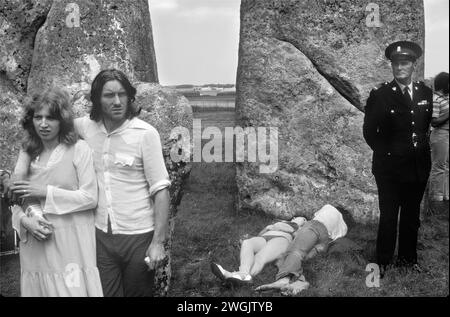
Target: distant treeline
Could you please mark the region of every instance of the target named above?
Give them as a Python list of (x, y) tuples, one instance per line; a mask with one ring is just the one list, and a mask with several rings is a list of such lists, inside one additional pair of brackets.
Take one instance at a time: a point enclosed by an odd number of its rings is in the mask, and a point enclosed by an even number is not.
[[(207, 98), (212, 96), (208, 96), (202, 95), (201, 96), (200, 91), (182, 91), (184, 92), (179, 92), (186, 97), (203, 97)], [(235, 96), (236, 92), (234, 91), (229, 91), (227, 92), (217, 92), (217, 97), (224, 96)]]
[(198, 87), (206, 87), (223, 88), (232, 88), (236, 85), (234, 84), (213, 84), (197, 85), (187, 84), (184, 84), (180, 85), (170, 86), (171, 88), (180, 89), (192, 89)]

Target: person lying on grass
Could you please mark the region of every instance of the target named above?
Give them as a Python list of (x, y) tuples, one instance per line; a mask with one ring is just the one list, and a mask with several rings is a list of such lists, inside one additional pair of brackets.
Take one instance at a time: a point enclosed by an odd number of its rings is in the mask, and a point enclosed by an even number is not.
[(240, 264), (239, 271), (231, 272), (224, 269), (221, 265), (211, 262), (211, 268), (212, 272), (223, 281), (239, 284), (248, 283), (252, 282), (253, 277), (261, 272), (265, 265), (278, 259), (285, 252), (295, 236), (295, 234), (298, 230), (307, 220), (303, 217), (296, 217), (289, 221), (280, 221), (267, 226), (256, 236), (242, 241), (240, 255)]
[(326, 252), (330, 243), (346, 235), (348, 230), (346, 222), (343, 218), (343, 215), (350, 216), (344, 209), (340, 208), (341, 212), (331, 205), (325, 205), (318, 211), (314, 215), (313, 219), (305, 223), (298, 231), (293, 242), (289, 246), (286, 252), (278, 263), (278, 271), (275, 282), (257, 287), (256, 290), (259, 291), (274, 289), (279, 289), (283, 295), (295, 295), (303, 290), (308, 288), (309, 284), (303, 275), (302, 262), (312, 258), (320, 252)]

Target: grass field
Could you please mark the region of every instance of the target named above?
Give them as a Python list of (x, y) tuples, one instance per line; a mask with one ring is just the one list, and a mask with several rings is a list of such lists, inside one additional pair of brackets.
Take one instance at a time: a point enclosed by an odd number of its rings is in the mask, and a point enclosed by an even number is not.
[[(237, 288), (222, 284), (210, 271), (210, 261), (216, 261), (229, 270), (237, 270), (239, 263), (240, 240), (246, 235), (255, 235), (272, 220), (266, 216), (258, 214), (237, 213), (235, 208), (236, 190), (234, 165), (230, 163), (193, 163), (193, 168), (176, 216), (174, 241), (172, 252), (172, 277), (169, 297), (197, 297), (201, 296), (218, 297), (275, 297), (281, 295), (275, 291), (260, 293), (253, 291), (254, 287), (274, 280), (276, 269), (274, 265), (268, 265), (261, 274), (255, 277), (253, 285)], [(375, 249), (376, 226), (356, 225), (347, 236), (346, 243), (353, 242), (353, 248), (341, 248), (338, 244), (327, 253), (305, 263), (304, 273), (311, 287), (298, 295), (307, 297), (326, 296), (360, 296), (364, 297), (377, 296), (449, 296), (449, 248), (448, 207), (438, 214), (426, 217), (422, 222), (418, 246), (419, 262), (428, 271), (422, 274), (407, 272), (396, 269), (390, 270), (377, 288), (366, 287), (366, 278), (369, 273), (365, 271), (367, 263), (372, 262)], [(20, 270), (18, 256), (1, 257), (1, 295), (6, 296), (18, 296)], [(193, 113), (196, 118), (201, 118), (204, 126), (216, 126), (222, 128), (234, 125), (234, 111), (201, 111)]]

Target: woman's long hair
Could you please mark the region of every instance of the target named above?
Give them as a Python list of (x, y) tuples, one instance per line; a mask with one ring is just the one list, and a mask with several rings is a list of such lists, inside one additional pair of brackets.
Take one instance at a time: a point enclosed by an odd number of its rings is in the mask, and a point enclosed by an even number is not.
[(101, 101), (101, 97), (104, 85), (108, 82), (116, 80), (121, 83), (127, 94), (128, 98), (128, 102), (126, 116), (127, 119), (131, 119), (139, 115), (140, 109), (133, 106), (133, 101), (134, 103), (137, 90), (132, 85), (125, 74), (119, 70), (115, 69), (107, 69), (100, 72), (95, 78), (92, 83), (91, 88), (91, 94), (90, 98), (92, 103), (92, 108), (90, 114), (90, 119), (97, 122), (101, 120), (103, 116), (102, 113)]
[(34, 128), (33, 119), (35, 112), (41, 110), (44, 106), (48, 106), (50, 115), (56, 118), (60, 122), (59, 140), (60, 142), (68, 145), (72, 145), (76, 143), (78, 138), (74, 130), (74, 124), (71, 104), (69, 94), (65, 91), (56, 87), (52, 87), (40, 93), (35, 94), (25, 103), (25, 112), (21, 122), (22, 126), (26, 132), (22, 146), (24, 150), (29, 154), (32, 160), (38, 156), (43, 150), (43, 144), (41, 139)]

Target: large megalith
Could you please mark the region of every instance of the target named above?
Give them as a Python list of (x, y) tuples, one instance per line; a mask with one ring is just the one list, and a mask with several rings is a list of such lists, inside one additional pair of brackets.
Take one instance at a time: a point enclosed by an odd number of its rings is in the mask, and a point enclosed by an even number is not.
[[(424, 26), (423, 3), (419, 0), (384, 0), (371, 3), (364, 1), (273, 0), (267, 1), (241, 0), (241, 24), (237, 86), (237, 121), (243, 127), (274, 127), (278, 129), (278, 169), (272, 173), (260, 173), (261, 163), (245, 162), (237, 166), (238, 208), (261, 211), (278, 217), (287, 218), (297, 215), (311, 216), (313, 212), (326, 203), (341, 205), (351, 211), (357, 221), (365, 223), (374, 221), (378, 218), (377, 193), (371, 170), (371, 151), (362, 136), (363, 109), (370, 90), (381, 83), (392, 78), (389, 62), (384, 58), (384, 48), (395, 40), (409, 39), (417, 42), (423, 46)], [(423, 77), (423, 63), (421, 59), (417, 79)]]
[(28, 93), (32, 93), (52, 84), (64, 86), (73, 93), (88, 88), (89, 84), (98, 72), (102, 69), (114, 67), (120, 69), (130, 76), (131, 81), (158, 82), (157, 68), (153, 40), (149, 8), (147, 0), (135, 0), (131, 1), (109, 0), (96, 1), (88, 0), (60, 0), (53, 2), (44, 24), (39, 30), (36, 37), (31, 71), (28, 80)]

